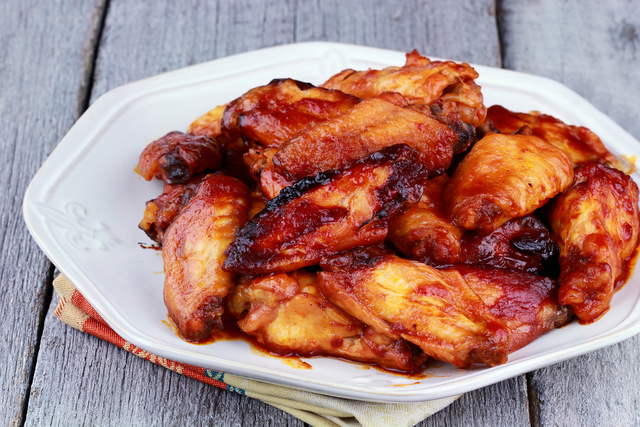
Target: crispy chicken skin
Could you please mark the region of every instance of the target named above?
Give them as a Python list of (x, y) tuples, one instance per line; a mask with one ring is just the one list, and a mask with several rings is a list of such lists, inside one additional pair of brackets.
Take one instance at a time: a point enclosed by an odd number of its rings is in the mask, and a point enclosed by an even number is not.
[(443, 175), (427, 182), (422, 197), (417, 205), (409, 208), (390, 221), (387, 239), (406, 256), (411, 259), (421, 261), (430, 265), (437, 264), (447, 264), (458, 258), (461, 250), (461, 240), (464, 230), (456, 225), (444, 213), (442, 203), (442, 190), (449, 179), (447, 175)]
[(200, 185), (196, 193), (165, 233), (162, 252), (165, 272), (164, 299), (170, 317), (184, 339), (190, 341), (200, 341), (207, 338), (213, 328), (221, 325), (220, 317), (224, 309), (224, 300), (230, 288), (235, 285), (235, 274), (221, 270), (225, 258), (224, 251), (233, 239), (238, 228), (245, 223), (250, 202), (250, 194), (248, 188), (239, 180), (219, 174), (207, 177)]
[(549, 278), (537, 276), (523, 271), (495, 268), (484, 268), (468, 266), (455, 266), (454, 268), (461, 274), (465, 281), (495, 316), (506, 324), (512, 332), (509, 353), (513, 352), (523, 347), (547, 332), (566, 323), (569, 317), (567, 308), (559, 305), (557, 301), (557, 293), (558, 285), (556, 281)]
[(331, 77), (322, 87), (339, 90), (364, 99), (374, 97), (384, 92), (399, 92), (413, 104), (425, 104), (430, 105), (439, 99), (455, 108), (463, 121), (475, 127), (481, 126), (485, 121), (486, 113), (480, 88), (474, 81), (479, 75), (472, 67), (465, 63), (457, 63), (450, 61), (431, 61), (414, 50), (406, 55), (406, 64), (402, 67), (390, 67), (380, 70), (355, 71), (347, 69)]
[(527, 215), (545, 204), (552, 198), (570, 186), (573, 178), (573, 168), (569, 159), (561, 150), (534, 136), (489, 133), (476, 143), (470, 152), (462, 161), (445, 187), (443, 195), (445, 211), (456, 223), (468, 230), (475, 230), (482, 235), (489, 234), (510, 219)]
[(376, 363), (386, 368), (407, 371), (417, 370), (428, 358), (418, 348), (404, 340), (392, 339), (377, 333), (372, 329), (327, 301), (317, 286), (315, 274), (302, 270), (287, 274), (283, 273), (244, 280), (231, 290), (227, 300), (228, 312), (240, 319), (238, 325), (242, 331), (251, 336), (273, 353), (281, 355), (295, 355), (305, 357), (323, 355), (340, 357), (357, 362)]
[(399, 94), (384, 94), (378, 97), (365, 100), (344, 114), (319, 124), (300, 133), (282, 145), (272, 159), (276, 169), (297, 179), (301, 179), (327, 170), (340, 169), (357, 160), (392, 145), (407, 144), (420, 153), (420, 161), (428, 167), (431, 175), (439, 175), (445, 171), (452, 159), (455, 134), (446, 126), (426, 115), (411, 109), (403, 108), (406, 102)]
[(183, 184), (187, 182), (196, 174), (209, 170), (214, 171), (222, 167), (222, 156), (219, 142), (204, 135), (192, 135), (174, 131), (148, 145), (141, 154), (139, 159), (138, 168), (142, 176), (148, 181), (154, 178), (161, 179), (170, 184)]
[(523, 113), (513, 112), (499, 105), (493, 105), (488, 110), (488, 118), (496, 129), (505, 134), (514, 134), (524, 126), (531, 128), (532, 134), (542, 139), (563, 151), (571, 160), (574, 167), (582, 164), (598, 162), (620, 169), (617, 159), (607, 150), (598, 136), (586, 127), (569, 125), (549, 115), (534, 112), (530, 113)]
[(346, 112), (361, 100), (357, 97), (345, 94), (339, 91), (316, 87), (310, 84), (288, 79), (275, 80), (264, 86), (260, 86), (250, 90), (239, 98), (229, 103), (223, 114), (221, 132), (231, 140), (242, 138), (255, 140), (268, 147), (277, 147), (304, 129)]
[(418, 201), (427, 177), (427, 170), (418, 161), (416, 151), (405, 145), (391, 147), (360, 160), (346, 170), (319, 174), (314, 178), (307, 178), (281, 191), (279, 195), (267, 203), (265, 209), (239, 230), (235, 239), (227, 251), (228, 257), (224, 264), (224, 270), (251, 275), (260, 275), (275, 272), (285, 272), (316, 264), (324, 256), (358, 246), (381, 242), (386, 238), (388, 221), (399, 210)]
[(638, 187), (629, 176), (619, 171), (597, 163), (576, 167), (574, 184), (555, 200), (550, 209), (549, 218), (552, 231), (557, 238), (560, 248), (560, 279), (559, 302), (563, 305), (570, 305), (582, 323), (589, 323), (596, 320), (607, 311), (615, 289), (623, 281), (625, 261), (632, 253), (637, 245), (639, 224), (638, 211)]
[(221, 133), (221, 124), (223, 113), (226, 107), (226, 104), (218, 106), (199, 117), (189, 126), (188, 131), (189, 134), (198, 135), (205, 135), (211, 138), (217, 138)]
[(380, 333), (393, 338), (402, 338), (419, 346), (427, 355), (463, 368), (479, 362), (494, 366), (507, 362), (511, 331), (496, 318), (456, 271), (440, 271), (419, 262), (404, 259), (391, 255), (372, 259), (351, 270), (325, 271), (318, 273), (318, 283), (323, 294), (331, 302)]

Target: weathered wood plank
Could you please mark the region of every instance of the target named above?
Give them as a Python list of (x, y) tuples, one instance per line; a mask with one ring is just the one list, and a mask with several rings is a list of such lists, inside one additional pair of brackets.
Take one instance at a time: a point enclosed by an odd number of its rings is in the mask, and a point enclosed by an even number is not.
[[(505, 67), (552, 78), (561, 82), (580, 94), (640, 140), (640, 116), (638, 72), (640, 65), (640, 3), (622, 0), (577, 2), (545, 0), (535, 2), (515, 0), (501, 1), (500, 17)], [(640, 337), (636, 336), (623, 343), (529, 374), (534, 401), (540, 402), (534, 417), (542, 426), (569, 425), (596, 425), (611, 426), (640, 424), (640, 371), (637, 364), (640, 359)]]
[(3, 290), (0, 296), (0, 304), (3, 308), (3, 319), (0, 328), (0, 425), (21, 425), (39, 337), (49, 296), (48, 287), (52, 266), (30, 237), (24, 225), (20, 209), (25, 191), (30, 180), (56, 144), (77, 118), (78, 99), (83, 98), (85, 93), (85, 64), (93, 49), (93, 42), (101, 1), (77, 2), (60, 0), (48, 2), (8, 0), (0, 2), (0, 135), (0, 158), (4, 164), (0, 171), (0, 280)]
[(426, 1), (413, 1), (395, 2), (382, 0), (368, 1), (349, 1), (330, 0), (326, 1), (300, 1), (297, 7), (296, 42), (316, 40), (340, 42), (404, 51), (415, 49), (426, 55), (447, 58), (492, 66), (500, 66), (500, 53), (493, 1), (452, 1), (448, 2)]
[(303, 426), (300, 421), (270, 406), (234, 393), (224, 391), (192, 379), (151, 363), (99, 339), (66, 326), (52, 314), (58, 299), (56, 295), (45, 322), (45, 331), (41, 344), (42, 357), (38, 361), (37, 374), (34, 378), (26, 426), (45, 426), (91, 425), (108, 426), (137, 425), (241, 426), (257, 425), (272, 426)]
[[(435, 1), (410, 1), (400, 4), (381, 1), (293, 1), (285, 2), (271, 1), (165, 2), (146, 3), (111, 0), (95, 71), (92, 99), (121, 84), (161, 72), (235, 53), (296, 41), (327, 40), (403, 50), (417, 49), (428, 54), (496, 66), (500, 64), (498, 39), (492, 1), (448, 3), (446, 7)], [(91, 337), (75, 332), (48, 316), (29, 406), (28, 425), (63, 425), (82, 419), (81, 424), (116, 425), (127, 424), (162, 425), (210, 423), (249, 425), (301, 425), (285, 414), (247, 398), (218, 391), (150, 364)], [(526, 425), (529, 417), (523, 376), (469, 394), (422, 425), (490, 425), (501, 426)], [(487, 411), (487, 407), (504, 409), (503, 413)]]

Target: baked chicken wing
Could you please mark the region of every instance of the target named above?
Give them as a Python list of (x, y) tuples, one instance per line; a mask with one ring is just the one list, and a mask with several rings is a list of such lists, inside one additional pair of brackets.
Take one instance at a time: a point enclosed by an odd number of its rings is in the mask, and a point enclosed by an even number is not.
[(418, 348), (404, 340), (392, 339), (377, 333), (372, 329), (327, 301), (317, 286), (315, 274), (301, 270), (287, 274), (283, 273), (246, 280), (233, 288), (228, 297), (227, 306), (230, 313), (240, 319), (238, 325), (241, 330), (254, 338), (271, 352), (280, 355), (314, 356), (323, 355), (334, 356), (360, 362), (375, 363), (387, 368), (405, 371), (416, 371), (428, 358)]
[(237, 236), (227, 251), (228, 257), (224, 265), (225, 270), (251, 275), (291, 271), (315, 264), (326, 255), (358, 246), (381, 242), (386, 238), (388, 221), (400, 208), (417, 203), (427, 177), (427, 170), (417, 160), (417, 153), (405, 144), (391, 147), (360, 160), (346, 170), (319, 174), (314, 178), (306, 178), (281, 191), (279, 195), (267, 203), (265, 209), (239, 230)]
[(143, 177), (148, 181), (154, 178), (161, 179), (170, 184), (183, 184), (187, 182), (196, 174), (209, 170), (214, 171), (222, 167), (222, 156), (219, 142), (205, 135), (193, 135), (175, 131), (170, 133), (148, 145), (140, 155), (138, 169)]
[[(318, 283), (323, 294), (331, 302), (380, 333), (393, 338), (402, 338), (419, 346), (427, 355), (463, 368), (478, 362), (493, 366), (507, 362), (511, 332), (504, 323), (496, 318), (456, 271), (440, 271), (419, 262), (407, 260), (391, 255), (369, 259), (366, 263), (352, 269), (318, 272)], [(331, 267), (322, 263), (323, 268)]]
[(505, 323), (512, 332), (509, 353), (513, 352), (523, 347), (542, 335), (557, 327), (564, 325), (569, 319), (569, 314), (567, 308), (559, 305), (557, 301), (557, 293), (558, 285), (556, 281), (549, 278), (537, 276), (526, 272), (499, 268), (483, 268), (467, 266), (454, 266), (470, 287), (496, 317)]
[(475, 230), (482, 235), (489, 234), (510, 219), (524, 216), (544, 205), (552, 198), (570, 186), (573, 178), (573, 168), (569, 159), (562, 151), (541, 139), (534, 136), (488, 133), (474, 145), (469, 154), (463, 159), (444, 189), (444, 204), (446, 213), (459, 225), (468, 230)]
[(558, 241), (560, 248), (560, 288), (558, 297), (560, 304), (571, 306), (582, 323), (589, 323), (595, 321), (608, 310), (616, 286), (621, 284), (624, 277), (625, 260), (631, 255), (637, 245), (639, 224), (638, 211), (638, 187), (629, 176), (619, 171), (597, 163), (593, 163), (576, 167), (574, 184), (556, 199), (551, 207), (549, 216), (551, 228)]
[(277, 169), (297, 179), (301, 179), (327, 170), (340, 169), (357, 160), (392, 145), (406, 144), (417, 150), (420, 155), (420, 161), (428, 167), (431, 175), (441, 175), (451, 162), (455, 134), (446, 126), (426, 115), (414, 110), (403, 108), (406, 102), (399, 94), (383, 94), (383, 95), (363, 101), (345, 113), (301, 132), (282, 145), (273, 157), (273, 161)]
[(486, 113), (480, 88), (474, 81), (479, 75), (472, 67), (465, 63), (457, 63), (450, 61), (434, 61), (422, 56), (415, 50), (406, 55), (406, 64), (402, 67), (390, 67), (380, 70), (355, 71), (350, 69), (345, 70), (333, 76), (321, 86), (339, 90), (364, 99), (374, 97), (384, 92), (399, 92), (413, 104), (425, 104), (430, 105), (439, 99), (455, 107), (457, 112), (464, 122), (475, 127), (481, 126), (485, 121)]
[(505, 134), (514, 134), (524, 126), (531, 128), (532, 134), (542, 139), (563, 151), (571, 160), (574, 167), (583, 164), (597, 162), (603, 163), (611, 167), (622, 169), (618, 161), (606, 148), (598, 136), (586, 127), (569, 125), (549, 115), (534, 112), (530, 113), (524, 113), (512, 112), (501, 106), (495, 105), (488, 109), (488, 118), (496, 129)]
[(165, 272), (164, 299), (169, 316), (184, 339), (190, 341), (200, 341), (208, 337), (213, 328), (221, 325), (220, 317), (224, 310), (224, 300), (230, 288), (235, 285), (235, 274), (225, 271), (221, 268), (225, 258), (224, 252), (233, 239), (238, 228), (246, 221), (250, 200), (249, 189), (239, 180), (220, 174), (207, 177), (199, 186), (196, 193), (173, 222), (165, 234), (162, 252)]
[(427, 182), (422, 196), (417, 205), (409, 208), (390, 221), (387, 239), (406, 256), (411, 259), (421, 261), (431, 265), (450, 264), (459, 257), (461, 248), (461, 239), (465, 230), (455, 224), (444, 213), (442, 203), (442, 190), (449, 179), (447, 175), (443, 175)]
[(265, 146), (272, 147), (277, 147), (304, 129), (346, 112), (361, 100), (357, 97), (345, 94), (339, 91), (316, 87), (310, 84), (288, 79), (274, 80), (267, 85), (254, 88), (235, 100), (229, 103), (223, 115), (221, 132), (231, 140), (242, 138), (254, 140)]
[(452, 263), (478, 266), (504, 268), (516, 270), (523, 270), (538, 275), (558, 277), (557, 265), (559, 249), (555, 238), (542, 222), (533, 216), (528, 216), (511, 219), (487, 236), (481, 236), (474, 232), (466, 232), (460, 241), (461, 249), (457, 258), (453, 259)]

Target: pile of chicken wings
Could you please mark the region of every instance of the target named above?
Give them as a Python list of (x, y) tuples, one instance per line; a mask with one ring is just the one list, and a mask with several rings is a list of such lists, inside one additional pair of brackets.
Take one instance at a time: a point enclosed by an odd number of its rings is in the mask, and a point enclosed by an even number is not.
[(319, 87), (290, 79), (273, 80), (196, 119), (186, 133), (174, 131), (146, 146), (140, 157), (137, 170), (146, 179), (163, 179), (165, 191), (147, 204), (139, 227), (162, 248), (165, 275), (164, 300), (170, 317), (183, 339), (194, 342), (205, 340), (231, 316), (242, 331), (275, 355), (332, 356), (402, 371), (418, 371), (430, 357), (464, 368), (478, 363), (493, 366), (505, 363), (509, 354), (575, 317), (582, 323), (595, 322), (609, 309), (613, 294), (624, 282), (639, 238), (638, 187), (593, 132), (543, 114), (513, 112), (499, 106), (485, 108), (476, 70), (464, 62), (432, 61), (414, 51), (406, 55), (405, 66), (363, 71), (344, 70)]

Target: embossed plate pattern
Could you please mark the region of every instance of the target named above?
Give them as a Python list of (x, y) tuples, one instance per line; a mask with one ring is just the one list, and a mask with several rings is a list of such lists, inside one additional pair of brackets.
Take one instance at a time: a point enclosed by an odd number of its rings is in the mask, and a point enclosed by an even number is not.
[[(185, 130), (193, 119), (219, 104), (230, 101), (254, 86), (266, 84), (273, 78), (290, 77), (320, 85), (331, 74), (346, 68), (362, 69), (404, 64), (404, 53), (356, 46), (328, 43), (305, 43), (277, 47), (216, 60), (139, 81), (114, 89), (95, 102), (66, 135), (33, 180), (24, 198), (24, 218), (35, 240), (60, 271), (72, 281), (116, 332), (135, 345), (160, 356), (182, 362), (290, 386), (343, 397), (390, 402), (426, 401), (472, 390), (618, 342), (640, 332), (640, 280), (636, 276), (614, 297), (612, 310), (599, 322), (588, 326), (574, 324), (550, 333), (511, 355), (507, 364), (492, 368), (478, 368), (462, 371), (442, 363), (430, 368), (425, 378), (418, 381), (330, 358), (305, 359), (313, 368), (309, 370), (296, 369), (275, 358), (261, 355), (241, 341), (218, 342), (210, 345), (193, 345), (180, 340), (164, 323), (166, 312), (162, 299), (163, 269), (160, 252), (140, 248), (139, 242), (150, 242), (137, 227), (146, 201), (156, 197), (163, 190), (160, 182), (146, 182), (133, 171), (141, 150), (150, 142), (173, 130)], [(518, 111), (540, 110), (573, 124), (589, 126), (615, 154), (640, 155), (638, 141), (579, 96), (559, 83), (543, 78), (477, 65), (486, 105), (499, 104)]]

